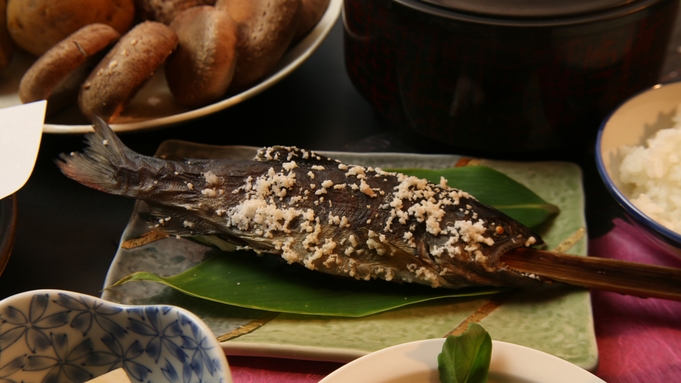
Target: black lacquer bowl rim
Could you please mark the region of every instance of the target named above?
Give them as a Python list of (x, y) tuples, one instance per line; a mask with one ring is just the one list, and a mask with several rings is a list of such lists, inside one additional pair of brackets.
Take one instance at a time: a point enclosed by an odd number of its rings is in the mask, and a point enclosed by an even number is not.
[(17, 209), (17, 199), (15, 193), (0, 200), (0, 273), (1, 275), (9, 259), (13, 246), (16, 233)]

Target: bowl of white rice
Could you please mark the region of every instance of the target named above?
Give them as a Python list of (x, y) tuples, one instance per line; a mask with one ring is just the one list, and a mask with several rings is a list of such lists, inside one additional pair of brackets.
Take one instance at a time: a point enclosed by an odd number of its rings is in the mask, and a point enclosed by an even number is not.
[(597, 167), (606, 187), (634, 222), (647, 229), (646, 232), (652, 233), (655, 240), (681, 256), (681, 82), (673, 82), (654, 86), (628, 99), (612, 112), (604, 121), (599, 130), (596, 148), (596, 157)]

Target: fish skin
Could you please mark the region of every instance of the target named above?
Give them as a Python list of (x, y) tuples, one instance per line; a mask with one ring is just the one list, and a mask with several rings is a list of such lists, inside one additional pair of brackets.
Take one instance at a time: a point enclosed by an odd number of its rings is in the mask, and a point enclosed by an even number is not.
[(150, 208), (150, 223), (171, 235), (182, 236), (211, 235), (258, 252), (278, 254), (289, 263), (297, 263), (321, 272), (367, 280), (377, 278), (397, 282), (412, 282), (436, 287), (457, 288), (471, 286), (534, 286), (543, 282), (535, 276), (523, 274), (507, 267), (500, 259), (501, 255), (515, 248), (542, 244), (542, 240), (523, 225), (495, 209), (481, 203), (467, 193), (442, 183), (438, 185), (417, 178), (366, 167), (348, 165), (312, 152), (291, 147), (262, 148), (253, 160), (173, 160), (140, 155), (126, 147), (103, 120), (94, 118), (95, 133), (86, 135), (88, 145), (82, 153), (62, 154), (56, 162), (63, 174), (91, 188), (144, 201)]

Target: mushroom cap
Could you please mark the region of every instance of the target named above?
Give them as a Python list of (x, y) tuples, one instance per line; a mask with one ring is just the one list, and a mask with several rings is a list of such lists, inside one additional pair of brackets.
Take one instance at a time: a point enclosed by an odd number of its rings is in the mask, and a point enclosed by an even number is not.
[(92, 71), (81, 87), (78, 102), (81, 111), (86, 117), (91, 118), (96, 115), (108, 122), (112, 122), (123, 110), (128, 102), (163, 63), (176, 47), (178, 42), (177, 34), (167, 25), (152, 21), (146, 21), (137, 25), (123, 36)]
[(53, 114), (65, 107), (74, 103), (77, 98), (79, 87), (92, 69), (107, 50), (121, 37), (120, 33), (110, 26), (96, 22), (83, 27), (52, 47), (35, 61), (33, 65), (27, 70), (20, 81), (18, 93), (23, 104), (44, 99), (48, 100), (48, 114)]
[(7, 0), (0, 0), (0, 69), (5, 68), (9, 65), (14, 52), (14, 43), (11, 38), (8, 31), (7, 26)]
[(87, 24), (100, 23), (110, 25), (122, 35), (132, 27), (135, 11), (133, 0), (89, 0), (85, 3), (81, 0), (20, 0), (7, 2), (7, 28), (12, 39), (18, 46), (37, 57), (40, 56), (60, 41)]
[(323, 16), (330, 3), (330, 0), (301, 0), (301, 8), (298, 25), (293, 41), (294, 43), (297, 42), (310, 32)]
[(188, 9), (177, 16), (169, 26), (178, 34), (179, 41), (177, 49), (168, 59), (165, 69), (165, 74), (169, 89), (178, 102), (186, 106), (195, 107), (203, 106), (215, 101), (225, 94), (232, 80), (237, 62), (236, 51), (237, 40), (236, 33), (236, 24), (228, 14), (211, 6), (199, 6)]
[(135, 0), (136, 14), (137, 19), (140, 21), (148, 20), (161, 22), (167, 25), (169, 25), (178, 14), (192, 7), (204, 5), (214, 5), (216, 0)]
[(288, 48), (296, 32), (301, 6), (301, 0), (218, 0), (215, 5), (217, 9), (226, 11), (237, 24), (237, 62), (234, 77), (229, 90), (240, 91), (249, 87), (273, 71)]

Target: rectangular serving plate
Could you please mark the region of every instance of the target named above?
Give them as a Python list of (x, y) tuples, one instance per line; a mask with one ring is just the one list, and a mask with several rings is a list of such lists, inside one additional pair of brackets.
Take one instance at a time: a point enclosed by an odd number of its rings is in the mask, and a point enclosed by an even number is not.
[[(490, 300), (489, 296), (442, 299), (405, 307), (361, 318), (346, 318), (280, 314), (256, 330), (221, 343), (227, 355), (262, 356), (327, 361), (347, 362), (377, 350), (411, 341), (443, 337)], [(494, 339), (521, 345), (547, 352), (589, 370), (596, 369), (598, 358), (589, 291), (582, 289), (556, 285), (517, 291), (501, 305), (479, 322)], [(521, 162), (481, 160), (481, 164), (498, 170), (529, 188), (545, 200), (558, 206), (561, 212), (539, 233), (551, 249), (579, 230), (585, 229), (584, 202), (581, 170), (577, 165), (565, 162)], [(172, 304), (191, 310), (205, 321), (219, 338), (248, 323), (272, 315), (260, 311), (239, 308), (189, 297), (162, 285), (148, 282), (135, 282), (104, 290), (102, 298), (122, 304)], [(132, 249), (118, 249), (105, 282), (105, 287), (136, 271), (148, 271), (164, 276), (175, 275), (190, 268), (203, 260), (209, 248), (189, 240), (170, 238)], [(384, 168), (419, 168), (438, 169), (454, 166), (463, 157), (455, 155), (427, 155), (396, 153), (369, 153), (319, 152), (347, 163)], [(213, 158), (252, 159), (257, 148), (238, 146), (212, 146), (173, 140), (162, 143), (156, 154), (174, 158)], [(145, 204), (138, 202), (120, 241), (138, 237), (149, 229), (138, 216)], [(583, 238), (568, 252), (579, 255), (587, 255), (587, 241)]]

